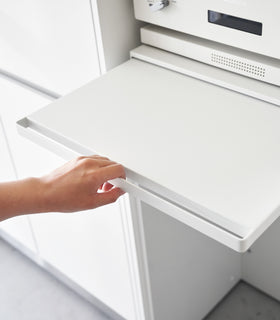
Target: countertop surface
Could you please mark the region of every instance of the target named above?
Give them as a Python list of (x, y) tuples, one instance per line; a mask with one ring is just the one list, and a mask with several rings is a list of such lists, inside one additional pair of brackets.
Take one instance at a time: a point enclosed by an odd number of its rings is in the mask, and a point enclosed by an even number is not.
[(257, 228), (266, 221), (277, 218), (280, 199), (280, 109), (275, 106), (235, 92), (134, 59), (109, 72), (109, 73), (66, 96), (28, 117), (31, 121), (48, 130), (109, 157), (121, 163), (128, 169), (177, 194), (183, 199), (190, 200), (206, 208), (210, 212), (206, 218), (232, 232), (243, 235)]

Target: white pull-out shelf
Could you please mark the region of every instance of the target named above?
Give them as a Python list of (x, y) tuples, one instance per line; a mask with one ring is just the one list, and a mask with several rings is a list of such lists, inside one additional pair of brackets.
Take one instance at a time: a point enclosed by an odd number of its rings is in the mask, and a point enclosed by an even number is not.
[(274, 105), (146, 62), (134, 58), (103, 76), (18, 122), (19, 131), (24, 135), (68, 159), (78, 154), (101, 154), (121, 163), (126, 167), (128, 181), (117, 179), (113, 182), (130, 193), (167, 214), (231, 248), (240, 252), (246, 251), (253, 243), (279, 215), (280, 191), (280, 109)]

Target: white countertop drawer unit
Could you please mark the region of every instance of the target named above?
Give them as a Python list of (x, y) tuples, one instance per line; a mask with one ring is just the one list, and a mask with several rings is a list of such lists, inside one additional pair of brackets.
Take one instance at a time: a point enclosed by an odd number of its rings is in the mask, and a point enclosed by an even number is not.
[(118, 180), (114, 182), (138, 198), (208, 236), (239, 252), (246, 251), (252, 244), (279, 215), (280, 165), (280, 109), (274, 105), (143, 61), (132, 59), (99, 79), (90, 83), (33, 114), (19, 122), (19, 131), (60, 154), (71, 149), (81, 154), (99, 153), (107, 156), (123, 164), (126, 168), (128, 181)]

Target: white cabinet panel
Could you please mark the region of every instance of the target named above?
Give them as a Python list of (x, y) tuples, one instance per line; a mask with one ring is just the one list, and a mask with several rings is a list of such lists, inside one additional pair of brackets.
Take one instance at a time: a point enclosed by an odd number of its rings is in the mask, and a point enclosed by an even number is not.
[[(127, 319), (133, 319), (132, 301), (128, 268), (119, 206), (115, 204), (110, 206), (106, 206), (99, 209), (78, 214), (62, 214), (54, 213), (29, 216), (34, 233), (40, 256), (72, 280)], [(7, 129), (7, 134), (19, 177), (34, 176), (40, 176), (66, 162), (59, 157), (23, 138), (17, 134), (15, 123), (17, 119), (49, 102), (49, 100), (6, 80), (0, 78), (0, 84), (1, 92), (0, 97), (4, 124)], [(6, 222), (5, 229), (20, 241), (24, 242), (19, 234), (23, 228), (23, 220), (27, 217), (20, 217)], [(17, 226), (19, 219), (21, 224)], [(15, 231), (11, 231), (13, 227)]]
[[(33, 251), (36, 251), (36, 249), (32, 235), (28, 219), (27, 217), (22, 216), (0, 222), (0, 229), (11, 236), (19, 242), (23, 243), (26, 247)], [(16, 177), (12, 163), (12, 160), (8, 148), (5, 131), (4, 130), (1, 117), (0, 118), (0, 151), (1, 155), (0, 160), (0, 182), (14, 180)]]
[(84, 0), (62, 0), (58, 1), (54, 0), (47, 1), (41, 0), (23, 0), (25, 1), (12, 0), (8, 1), (0, 0), (0, 68), (19, 77), (26, 79), (38, 85), (58, 93), (63, 94), (76, 88), (96, 77), (100, 74), (98, 57), (91, 13), (90, 1)]
[(242, 278), (247, 282), (258, 288), (278, 300), (280, 300), (280, 276), (279, 278), (280, 262), (279, 237), (280, 233), (280, 218), (272, 225), (267, 230), (255, 243), (251, 248), (251, 250), (243, 255), (242, 264)]
[(116, 1), (106, 0), (91, 0), (92, 4), (94, 21), (98, 46), (100, 51), (100, 63), (103, 72), (109, 70), (125, 61), (129, 59), (129, 51), (140, 44), (140, 36), (139, 27), (144, 24), (134, 19), (133, 1), (121, 0)]
[(22, 245), (26, 248), (36, 253), (37, 251), (31, 229), (30, 222), (27, 216), (19, 216), (0, 222), (0, 231), (2, 230), (4, 231), (4, 235), (3, 235), (5, 239), (11, 238), (20, 244), (20, 246)]
[(175, 220), (163, 214), (154, 208), (142, 202), (141, 207), (142, 211), (144, 236), (149, 270), (149, 275), (153, 305), (154, 319), (167, 320), (173, 319), (180, 320), (202, 320), (206, 315), (230, 290), (240, 279), (241, 273), (241, 255)]
[[(1, 180), (10, 180), (15, 179), (19, 176), (27, 176), (30, 171), (36, 172), (36, 169), (40, 163), (32, 161), (34, 155), (41, 149), (17, 135), (15, 125), (16, 119), (23, 115), (26, 110), (32, 110), (34, 111), (41, 106), (45, 105), (49, 100), (37, 95), (32, 92), (21, 87), (3, 77), (0, 77), (0, 113), (2, 116), (2, 120), (3, 128), (1, 132), (3, 138), (4, 129), (9, 145), (17, 172), (12, 172), (13, 169), (11, 159), (8, 152), (7, 146), (1, 138)], [(4, 232), (23, 245), (32, 251), (36, 252), (36, 246), (33, 237), (28, 216), (20, 216), (1, 222), (0, 227)], [(50, 159), (46, 159), (42, 154), (41, 159), (48, 163)], [(6, 147), (2, 153), (2, 148)]]
[(0, 180), (1, 182), (8, 181), (14, 179), (15, 179), (15, 172), (14, 172), (9, 152), (7, 143), (6, 136), (2, 123), (2, 119), (0, 115), (0, 155), (1, 153), (0, 160)]
[(117, 203), (82, 213), (68, 214), (53, 213), (42, 215), (34, 215), (31, 219), (40, 254), (43, 258), (55, 267), (111, 308), (127, 319), (134, 320), (132, 298), (129, 277), (129, 273), (127, 261), (119, 207)]
[(47, 104), (51, 101), (50, 100), (31, 91), (5, 78), (0, 78), (0, 85), (1, 91), (0, 96), (1, 104), (0, 108), (2, 116), (2, 120), (8, 139), (10, 148), (14, 161), (18, 178), (21, 178), (32, 175), (41, 175), (43, 170), (45, 173), (54, 168), (62, 162), (59, 158), (47, 153), (42, 149), (27, 141), (18, 135), (15, 124), (17, 120), (29, 111), (34, 111)]

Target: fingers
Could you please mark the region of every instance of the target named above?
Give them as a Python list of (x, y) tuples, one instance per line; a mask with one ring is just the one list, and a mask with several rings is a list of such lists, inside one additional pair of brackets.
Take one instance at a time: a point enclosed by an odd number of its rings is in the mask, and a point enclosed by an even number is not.
[(88, 156), (82, 156), (78, 157), (78, 161), (79, 159), (81, 160), (89, 158), (89, 159), (102, 160), (108, 160), (110, 159), (104, 156), (96, 155), (90, 155)]
[(112, 190), (113, 186), (106, 181), (117, 178), (121, 178), (125, 179), (126, 175), (123, 166), (105, 157), (94, 155), (92, 156), (83, 156), (78, 158), (78, 161), (82, 161), (79, 163), (90, 172), (92, 176), (92, 181), (98, 190), (106, 193)]
[(104, 167), (101, 167), (98, 171), (98, 177), (99, 183), (100, 185), (110, 180), (117, 178), (121, 178), (125, 179), (126, 178), (125, 171), (123, 166), (119, 164), (115, 164)]
[(102, 184), (99, 188), (100, 191), (105, 192), (106, 192), (112, 189), (114, 186), (108, 182), (106, 182)]
[(98, 176), (100, 180), (101, 185), (109, 180), (116, 178), (124, 178), (124, 180), (126, 176), (125, 173), (123, 166), (105, 157), (95, 155), (93, 156), (85, 157), (81, 157), (84, 161), (86, 160), (90, 166), (90, 164), (91, 159), (93, 161), (94, 167), (98, 167)]
[(109, 159), (105, 157), (95, 155), (93, 156), (83, 156), (78, 158), (78, 162), (79, 160), (81, 164), (82, 162), (90, 167), (95, 168), (103, 167), (111, 165), (116, 164), (116, 162)]
[(116, 162), (109, 160), (105, 160), (101, 159), (103, 160), (96, 160), (99, 167), (103, 167), (115, 164), (117, 164)]
[(114, 188), (106, 192), (96, 194), (96, 201), (98, 206), (100, 206), (115, 202), (119, 197), (125, 193), (122, 189), (118, 188)]

